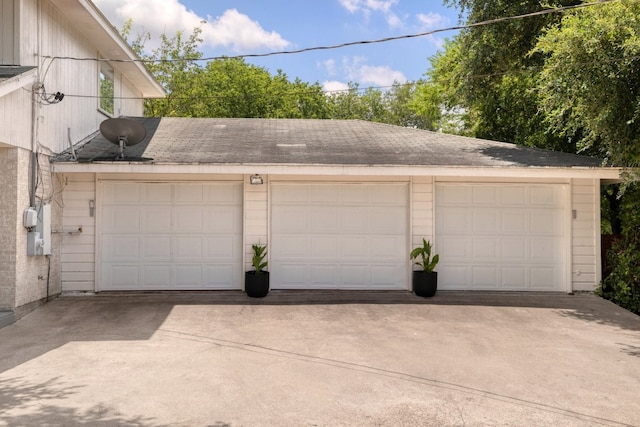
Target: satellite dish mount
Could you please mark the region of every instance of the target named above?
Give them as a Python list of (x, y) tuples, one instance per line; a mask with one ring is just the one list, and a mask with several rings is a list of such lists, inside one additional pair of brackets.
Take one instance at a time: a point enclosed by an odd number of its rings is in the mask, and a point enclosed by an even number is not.
[(100, 125), (100, 131), (104, 137), (112, 143), (119, 145), (119, 153), (115, 159), (118, 160), (122, 160), (125, 158), (124, 151), (127, 146), (135, 145), (142, 141), (146, 136), (146, 128), (140, 123), (133, 120), (122, 118), (114, 118), (103, 121)]

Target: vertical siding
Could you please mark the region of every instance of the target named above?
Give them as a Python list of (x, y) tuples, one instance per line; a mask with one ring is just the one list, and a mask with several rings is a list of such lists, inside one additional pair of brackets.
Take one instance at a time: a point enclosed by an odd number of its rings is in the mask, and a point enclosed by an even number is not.
[[(94, 174), (70, 174), (63, 177), (66, 184), (63, 195), (64, 210), (63, 210), (61, 267), (62, 271), (62, 291), (95, 291), (95, 211), (93, 217), (90, 216), (89, 205), (89, 200), (96, 200), (96, 187)], [(76, 231), (82, 226), (82, 233), (69, 234), (68, 231)]]
[(249, 270), (251, 266), (252, 253), (252, 245), (257, 243), (262, 244), (268, 244), (268, 187), (269, 189), (268, 177), (263, 175), (264, 184), (260, 185), (251, 185), (249, 181), (250, 176), (245, 174), (244, 181), (244, 245), (245, 269)]
[(19, 56), (15, 50), (18, 47), (14, 40), (14, 36), (16, 33), (15, 22), (16, 12), (14, 0), (0, 0), (0, 64), (5, 65), (18, 65), (18, 58)]
[(412, 181), (411, 202), (411, 241), (412, 247), (421, 246), (423, 237), (433, 243), (434, 239), (433, 221), (434, 215), (433, 177), (413, 177)]
[(600, 222), (599, 181), (591, 179), (573, 179), (571, 189), (572, 210), (576, 213), (572, 221), (572, 257), (571, 261), (572, 285), (574, 291), (593, 291), (601, 279), (600, 266)]

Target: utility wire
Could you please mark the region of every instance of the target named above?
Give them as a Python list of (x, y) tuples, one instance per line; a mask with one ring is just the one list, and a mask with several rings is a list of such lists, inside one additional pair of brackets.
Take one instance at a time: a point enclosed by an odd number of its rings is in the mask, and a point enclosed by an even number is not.
[(598, 1), (554, 8), (519, 15), (497, 18), (464, 25), (455, 26), (416, 33), (370, 40), (364, 40), (342, 43), (333, 45), (309, 47), (293, 50), (287, 50), (263, 53), (243, 54), (232, 56), (218, 56), (199, 58), (161, 59), (116, 59), (62, 56), (42, 56), (46, 58), (85, 61), (131, 63), (129, 62), (157, 63), (187, 61), (208, 61), (224, 59), (253, 58), (302, 53), (314, 51), (339, 49), (352, 46), (361, 45), (384, 43), (392, 41), (422, 37), (439, 33), (473, 28), (532, 17), (545, 15), (555, 13), (563, 13), (567, 11), (615, 2), (620, 0), (598, 0)]

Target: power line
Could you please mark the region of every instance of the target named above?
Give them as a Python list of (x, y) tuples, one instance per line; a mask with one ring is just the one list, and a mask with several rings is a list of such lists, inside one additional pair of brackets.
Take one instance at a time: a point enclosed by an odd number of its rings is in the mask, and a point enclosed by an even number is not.
[(492, 19), (464, 25), (455, 26), (432, 30), (424, 32), (389, 37), (378, 39), (354, 41), (331, 45), (310, 47), (292, 50), (277, 51), (264, 53), (244, 54), (229, 56), (218, 56), (199, 58), (161, 59), (114, 59), (81, 57), (61, 56), (42, 56), (45, 58), (84, 61), (111, 62), (126, 63), (134, 62), (151, 63), (156, 63), (186, 61), (208, 61), (224, 59), (255, 58), (272, 56), (304, 53), (314, 51), (338, 49), (358, 45), (377, 44), (406, 39), (417, 38), (444, 32), (455, 31), (474, 28), (499, 23), (556, 13), (560, 13), (614, 2), (620, 0), (599, 0), (593, 2), (547, 9), (530, 13)]

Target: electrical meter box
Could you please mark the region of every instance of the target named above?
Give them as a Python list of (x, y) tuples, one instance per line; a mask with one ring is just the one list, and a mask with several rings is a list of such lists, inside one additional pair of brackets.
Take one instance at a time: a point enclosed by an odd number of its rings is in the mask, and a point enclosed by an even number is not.
[[(28, 208), (24, 214), (24, 225), (28, 228), (27, 241), (27, 255), (35, 256), (38, 255), (51, 255), (51, 204), (43, 204), (37, 208)], [(31, 209), (35, 214), (36, 220), (34, 225), (26, 225), (33, 223)]]

